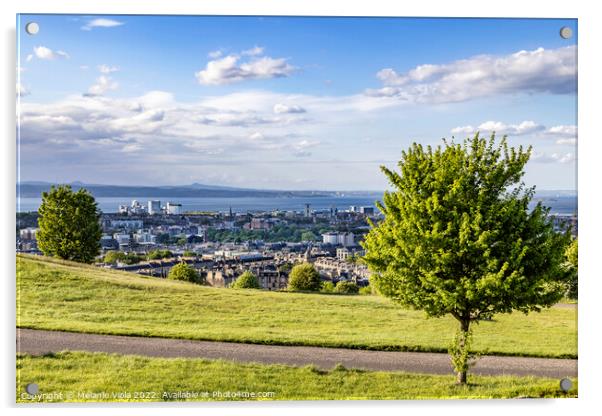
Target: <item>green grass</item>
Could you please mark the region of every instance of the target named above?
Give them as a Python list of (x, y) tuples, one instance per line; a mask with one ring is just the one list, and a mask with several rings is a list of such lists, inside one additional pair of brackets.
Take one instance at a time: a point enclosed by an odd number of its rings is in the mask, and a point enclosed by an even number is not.
[[(560, 391), (558, 379), (503, 376), (469, 376), (469, 386), (455, 385), (453, 376), (425, 375), (395, 372), (371, 372), (345, 369), (338, 367), (330, 371), (319, 370), (314, 367), (292, 367), (280, 365), (241, 364), (220, 360), (151, 358), (99, 353), (62, 352), (57, 354), (35, 357), (25, 355), (17, 356), (17, 402), (28, 403), (33, 399), (22, 396), (28, 383), (38, 383), (40, 394), (60, 393), (61, 397), (54, 395), (52, 401), (164, 401), (177, 399), (164, 396), (164, 392), (196, 392), (198, 396), (189, 400), (234, 400), (226, 396), (227, 392), (268, 392), (259, 399), (243, 397), (236, 400), (325, 400), (471, 398), (556, 397), (577, 397), (577, 383), (574, 379), (573, 389), (566, 393)], [(135, 392), (148, 392), (142, 397), (136, 397)], [(222, 392), (221, 396), (214, 396), (214, 392)], [(78, 396), (78, 393), (90, 393), (86, 396)]]
[[(130, 273), (120, 272), (39, 257), (17, 256), (18, 327), (81, 332), (288, 345), (306, 345), (371, 349), (445, 352), (457, 325), (453, 318), (426, 319), (423, 312), (403, 309), (384, 298), (377, 296), (351, 296), (273, 292), (202, 287), (194, 284), (143, 277)], [(552, 307), (539, 313), (500, 315), (489, 321), (474, 326), (474, 350), (482, 353), (550, 357), (577, 357), (576, 307)]]

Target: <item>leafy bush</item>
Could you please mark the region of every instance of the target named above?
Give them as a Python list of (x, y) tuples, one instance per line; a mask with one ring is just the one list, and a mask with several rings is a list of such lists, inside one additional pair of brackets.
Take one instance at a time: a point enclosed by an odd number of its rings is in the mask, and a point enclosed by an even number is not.
[(333, 293), (335, 288), (334, 284), (330, 281), (325, 281), (324, 283), (323, 281), (321, 288), (321, 292), (326, 293)]
[(147, 256), (148, 260), (155, 260), (173, 257), (173, 253), (171, 251), (167, 250), (154, 250), (150, 252), (149, 252)]
[(172, 267), (168, 275), (168, 279), (185, 281), (189, 282), (202, 284), (203, 280), (202, 278), (193, 267), (187, 264), (182, 262)]
[(359, 288), (356, 283), (352, 282), (343, 281), (339, 281), (336, 285), (335, 287), (335, 291), (336, 293), (347, 294), (358, 294), (359, 290)]
[(321, 287), (321, 282), (320, 275), (312, 264), (308, 263), (302, 263), (294, 266), (289, 275), (288, 290), (295, 291), (319, 291)]
[(137, 255), (136, 253), (127, 253), (120, 261), (123, 263), (130, 265), (139, 263), (145, 259), (144, 256)]
[(106, 263), (111, 264), (115, 264), (119, 261), (123, 261), (125, 258), (125, 253), (117, 251), (108, 251), (105, 255), (103, 261)]
[(245, 271), (232, 283), (231, 288), (238, 289), (261, 289), (257, 277), (253, 273), (249, 271)]
[(359, 294), (362, 295), (371, 295), (372, 293), (372, 288), (369, 284), (368, 286), (366, 286), (359, 288)]

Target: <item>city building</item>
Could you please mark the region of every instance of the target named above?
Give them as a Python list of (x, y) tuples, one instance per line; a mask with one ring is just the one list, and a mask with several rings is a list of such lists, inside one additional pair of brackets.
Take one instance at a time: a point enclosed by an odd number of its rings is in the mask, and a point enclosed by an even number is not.
[(268, 230), (272, 228), (275, 222), (270, 219), (256, 218), (252, 218), (250, 223), (246, 224), (245, 224), (244, 228), (246, 229), (253, 230)]
[(330, 232), (322, 234), (323, 242), (325, 244), (337, 245), (341, 245), (346, 247), (355, 245), (355, 241), (354, 234), (350, 232)]
[(21, 240), (32, 241), (36, 240), (36, 236), (38, 229), (36, 228), (30, 227), (26, 227), (28, 228), (22, 229), (18, 232), (21, 239)]
[(103, 235), (100, 241), (101, 249), (106, 250), (118, 250), (119, 248), (119, 243), (110, 235)]
[(133, 220), (110, 220), (109, 222), (110, 228), (117, 229), (137, 230), (143, 227), (143, 221), (141, 220), (135, 220), (131, 219)]
[(179, 203), (167, 202), (166, 208), (167, 214), (172, 215), (180, 215), (182, 211), (182, 204)]
[(120, 246), (125, 245), (129, 245), (130, 243), (130, 234), (128, 233), (115, 233), (113, 236), (113, 237), (117, 242)]
[(149, 230), (145, 229), (139, 229), (133, 236), (134, 240), (138, 243), (140, 244), (151, 245), (156, 243), (156, 236), (152, 234)]
[(375, 209), (374, 211), (374, 207), (368, 206), (363, 206), (359, 208), (359, 212), (362, 214), (367, 215), (374, 215)]
[(154, 215), (161, 214), (162, 210), (161, 209), (161, 201), (159, 200), (149, 200), (148, 203), (148, 212), (150, 215)]
[(336, 257), (338, 260), (345, 261), (349, 259), (352, 255), (362, 256), (366, 253), (363, 250), (350, 248), (346, 247), (340, 247), (336, 249)]
[(145, 207), (136, 200), (133, 200), (130, 207), (129, 214), (136, 215), (144, 214), (147, 212), (146, 207)]

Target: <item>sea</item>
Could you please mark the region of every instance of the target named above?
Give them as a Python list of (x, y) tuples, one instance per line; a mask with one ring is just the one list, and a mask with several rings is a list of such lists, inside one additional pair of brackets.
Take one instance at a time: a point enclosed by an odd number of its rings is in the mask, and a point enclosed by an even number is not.
[[(148, 200), (160, 200), (163, 206), (168, 201), (182, 204), (182, 212), (191, 211), (209, 211), (228, 212), (231, 208), (234, 213), (281, 210), (286, 211), (303, 211), (306, 204), (310, 204), (310, 210), (327, 210), (334, 208), (341, 210), (347, 210), (352, 206), (374, 206), (376, 201), (382, 199), (382, 193), (371, 194), (331, 196), (293, 197), (200, 197), (166, 199), (151, 196), (145, 197), (97, 197), (96, 200), (101, 211), (107, 213), (116, 213), (120, 205), (130, 205), (133, 199), (146, 206)], [(575, 215), (577, 211), (577, 197), (573, 195), (550, 195), (540, 196), (536, 195), (531, 204), (532, 209), (538, 201), (550, 208), (550, 213), (556, 215)], [(27, 197), (17, 198), (17, 212), (28, 212), (37, 211), (42, 198)]]

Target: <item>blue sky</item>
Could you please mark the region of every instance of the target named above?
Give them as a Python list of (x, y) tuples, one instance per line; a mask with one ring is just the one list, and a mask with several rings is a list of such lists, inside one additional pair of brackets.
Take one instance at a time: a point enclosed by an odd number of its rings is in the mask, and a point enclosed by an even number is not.
[[(465, 137), (475, 132), (508, 134), (511, 145), (532, 145), (535, 150), (524, 180), (540, 189), (575, 189), (577, 128), (576, 123), (576, 20), (238, 17), (21, 15), (18, 20), (18, 83), (21, 180), (149, 185), (200, 183), (281, 189), (381, 190), (387, 185), (377, 166), (394, 166), (401, 151), (414, 141), (437, 145), (442, 137)], [(41, 26), (36, 36), (27, 35), (23, 27), (32, 20)], [(575, 36), (567, 41), (559, 36), (560, 27), (570, 26)]]

